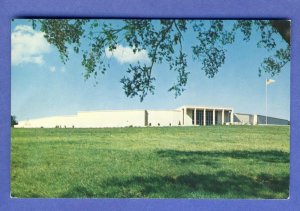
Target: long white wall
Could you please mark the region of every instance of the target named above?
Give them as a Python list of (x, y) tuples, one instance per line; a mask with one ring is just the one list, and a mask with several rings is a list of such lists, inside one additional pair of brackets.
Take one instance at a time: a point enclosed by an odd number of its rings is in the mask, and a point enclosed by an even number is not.
[(174, 126), (182, 125), (182, 120), (181, 116), (182, 114), (180, 110), (147, 110), (148, 118), (148, 127), (151, 123), (151, 126)]
[[(235, 123), (246, 124), (256, 125), (261, 124), (266, 124), (266, 116), (261, 115), (243, 114), (236, 114), (238, 113), (234, 114), (234, 121)], [(268, 117), (268, 124), (271, 125), (288, 125), (290, 121), (286, 120), (272, 117)]]
[[(267, 124), (280, 125), (288, 125), (290, 124), (288, 120), (281, 119), (272, 117), (267, 117)], [(266, 116), (261, 115), (257, 115), (257, 124), (266, 124)]]
[(45, 127), (44, 128), (64, 127), (87, 128), (110, 127), (118, 127), (141, 126), (145, 126), (145, 110), (125, 110), (123, 111), (107, 111), (85, 112), (80, 112), (76, 115), (72, 116), (50, 117), (30, 120), (26, 121), (20, 121), (16, 127), (35, 128)]
[(139, 126), (145, 126), (145, 110), (119, 110), (115, 111), (110, 111), (88, 112), (82, 112), (78, 113), (78, 120), (75, 125), (75, 127), (83, 128), (86, 127), (118, 127)]
[(35, 119), (27, 120), (23, 121), (19, 121), (18, 125), (15, 125), (15, 127), (28, 128), (42, 128), (40, 127), (49, 128), (53, 128), (59, 126), (64, 127), (64, 126), (68, 127), (72, 127), (76, 121), (77, 117), (75, 115), (73, 116), (64, 116), (50, 117)]

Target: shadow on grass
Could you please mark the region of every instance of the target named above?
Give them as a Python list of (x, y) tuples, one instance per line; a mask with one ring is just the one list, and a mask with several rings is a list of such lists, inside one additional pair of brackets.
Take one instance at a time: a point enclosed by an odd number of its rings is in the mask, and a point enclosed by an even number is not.
[(238, 175), (231, 173), (221, 171), (214, 174), (198, 174), (191, 172), (187, 174), (176, 176), (148, 176), (150, 177), (136, 176), (125, 179), (117, 178), (113, 178), (105, 182), (105, 187), (99, 188), (94, 187), (95, 195), (90, 195), (85, 188), (75, 188), (64, 194), (60, 197), (85, 197), (120, 198), (288, 198), (288, 188), (289, 180), (288, 176), (273, 177), (272, 175), (266, 174), (261, 174), (254, 178)]
[(289, 163), (289, 153), (280, 151), (273, 150), (265, 151), (247, 151), (243, 150), (229, 151), (191, 151), (169, 150), (161, 150), (156, 153), (161, 157), (165, 158), (169, 158), (178, 164), (192, 163), (203, 164), (213, 167), (217, 167), (217, 159), (231, 158), (238, 159), (251, 159), (257, 161), (261, 161), (271, 163)]
[[(274, 174), (262, 173), (255, 175), (239, 174), (235, 172), (227, 171), (217, 171), (212, 173), (202, 172), (198, 173), (192, 172), (188, 172), (184, 174), (162, 175), (158, 175), (159, 173), (154, 172), (150, 175), (144, 176), (120, 177), (115, 177), (102, 182), (98, 186), (85, 188), (75, 186), (67, 192), (60, 196), (65, 198), (74, 197), (121, 198), (259, 198), (272, 199), (276, 198), (287, 199), (289, 192), (289, 173)], [(168, 150), (161, 150), (156, 153), (162, 158), (168, 158), (173, 162), (182, 165), (194, 163), (207, 165), (211, 167), (218, 167), (223, 158), (246, 159), (253, 159), (257, 162), (262, 161), (267, 163), (289, 163), (289, 153), (274, 150), (266, 151), (230, 151), (226, 152), (214, 151), (190, 151)]]

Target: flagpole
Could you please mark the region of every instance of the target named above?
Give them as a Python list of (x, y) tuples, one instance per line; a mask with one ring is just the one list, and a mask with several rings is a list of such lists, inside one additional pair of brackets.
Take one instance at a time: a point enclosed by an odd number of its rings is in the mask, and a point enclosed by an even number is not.
[(265, 98), (266, 112), (266, 119), (265, 117), (266, 126), (268, 124), (267, 119), (267, 114), (268, 116), (267, 109), (267, 80), (266, 78), (265, 85), (265, 89), (266, 95), (265, 93), (266, 99)]

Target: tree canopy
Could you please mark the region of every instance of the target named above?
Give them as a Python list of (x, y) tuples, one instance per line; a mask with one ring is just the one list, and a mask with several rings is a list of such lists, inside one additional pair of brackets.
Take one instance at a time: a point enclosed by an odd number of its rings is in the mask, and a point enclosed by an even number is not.
[(11, 127), (13, 127), (18, 124), (16, 117), (17, 116), (11, 115)]
[[(248, 42), (251, 38), (254, 29), (260, 34), (260, 38), (257, 42), (257, 47), (266, 49), (271, 53), (266, 58), (262, 58), (261, 64), (258, 68), (258, 74), (260, 75), (264, 72), (273, 76), (279, 74), (282, 70), (286, 63), (290, 62), (290, 22), (282, 20), (233, 20), (231, 25), (226, 24), (224, 20), (200, 20), (166, 19), (157, 20), (147, 19), (127, 19), (120, 21), (122, 24), (112, 24), (111, 21), (97, 19), (34, 19), (32, 22), (33, 28), (37, 28), (44, 33), (47, 41), (58, 49), (62, 62), (66, 63), (69, 59), (70, 50), (82, 55), (82, 64), (85, 69), (84, 78), (88, 80), (91, 76), (96, 77), (105, 73), (110, 67), (109, 60), (106, 55), (106, 51), (113, 52), (120, 43), (130, 47), (134, 54), (146, 49), (150, 62), (144, 63), (140, 62), (129, 64), (127, 69), (120, 81), (122, 83), (125, 94), (129, 97), (139, 97), (142, 102), (149, 92), (153, 94), (155, 89), (153, 73), (155, 65), (166, 62), (171, 70), (177, 74), (177, 79), (168, 90), (174, 92), (176, 97), (182, 94), (188, 81), (189, 73), (187, 69), (187, 53), (183, 50), (184, 38), (184, 33), (191, 29), (198, 43), (190, 46), (192, 50), (193, 60), (198, 61), (202, 64), (202, 69), (207, 77), (212, 78), (219, 72), (221, 66), (225, 63), (226, 55), (226, 46), (234, 43), (238, 34), (242, 35), (243, 40)], [(278, 47), (275, 36), (278, 36), (278, 33), (286, 43), (285, 47)], [(82, 45), (83, 41), (88, 43), (88, 45)]]

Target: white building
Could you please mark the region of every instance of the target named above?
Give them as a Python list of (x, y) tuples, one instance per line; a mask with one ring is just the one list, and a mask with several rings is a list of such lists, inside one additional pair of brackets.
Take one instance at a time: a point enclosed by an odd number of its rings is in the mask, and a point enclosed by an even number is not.
[[(105, 110), (99, 111), (79, 112), (75, 115), (65, 116), (60, 116), (48, 117), (23, 121), (21, 121), (14, 127), (23, 128), (53, 128), (57, 127), (76, 128), (91, 128), (114, 127), (129, 127), (158, 126), (180, 126), (213, 125), (236, 124), (264, 124), (258, 121), (263, 121), (263, 116), (244, 114), (234, 114), (232, 108), (213, 107), (193, 106), (183, 106), (173, 110)], [(268, 124), (272, 124), (272, 122), (276, 122), (276, 124), (288, 124), (288, 120), (282, 120), (274, 118), (268, 118)]]

